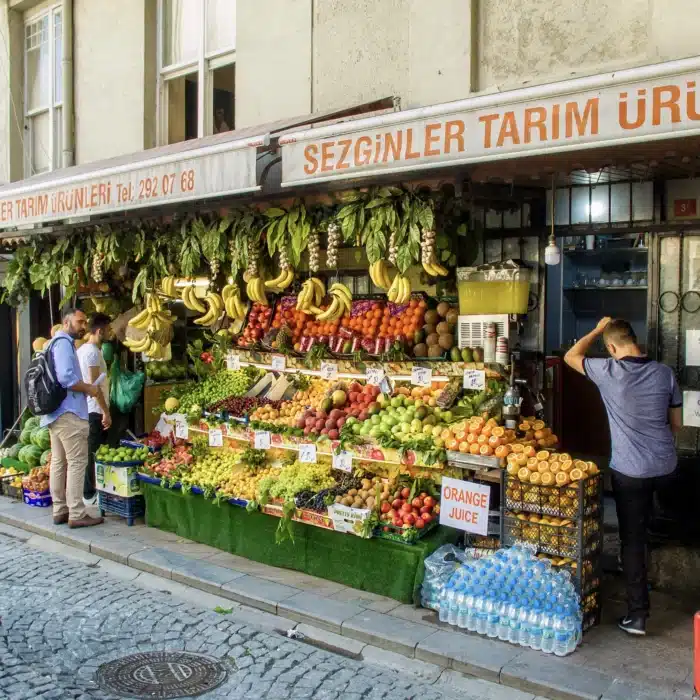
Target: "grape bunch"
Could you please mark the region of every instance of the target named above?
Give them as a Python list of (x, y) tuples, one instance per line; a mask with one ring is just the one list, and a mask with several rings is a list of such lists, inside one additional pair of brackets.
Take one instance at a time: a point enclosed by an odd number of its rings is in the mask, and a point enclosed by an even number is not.
[(295, 499), (297, 507), (311, 510), (320, 513), (325, 513), (327, 510), (327, 504), (335, 502), (335, 497), (344, 493), (353, 488), (358, 489), (362, 487), (361, 480), (349, 474), (340, 472), (335, 472), (340, 475), (335, 486), (317, 492), (309, 491), (303, 491), (298, 494)]
[(336, 481), (331, 475), (331, 466), (318, 463), (301, 463), (296, 461), (290, 465), (284, 467), (276, 479), (269, 477), (261, 481), (258, 487), (258, 495), (268, 495), (272, 498), (287, 500), (293, 499), (296, 495), (304, 491), (317, 492), (336, 486)]
[(233, 416), (242, 417), (247, 416), (261, 406), (269, 406), (277, 410), (283, 402), (280, 400), (273, 400), (262, 397), (238, 397), (232, 396), (213, 404), (210, 410), (213, 412), (226, 412)]
[(187, 414), (191, 412), (194, 407), (207, 408), (229, 397), (242, 397), (251, 387), (253, 380), (245, 370), (223, 370), (208, 377), (203, 381), (188, 386), (186, 391), (180, 396), (180, 411)]

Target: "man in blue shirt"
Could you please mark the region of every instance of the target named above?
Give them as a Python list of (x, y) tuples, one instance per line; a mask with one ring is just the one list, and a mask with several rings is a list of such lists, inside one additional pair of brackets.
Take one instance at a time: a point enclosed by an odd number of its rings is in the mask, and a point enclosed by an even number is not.
[(89, 429), (87, 396), (93, 397), (104, 408), (104, 415), (109, 415), (104, 405), (104, 396), (100, 387), (83, 381), (74, 341), (83, 337), (87, 329), (87, 318), (81, 310), (69, 309), (63, 312), (63, 329), (55, 334), (49, 349), (51, 353), (58, 381), (67, 391), (66, 397), (56, 411), (41, 418), (41, 425), (48, 427), (51, 439), (50, 485), (53, 504), (53, 520), (56, 525), (67, 523), (72, 528), (86, 527), (103, 523), (103, 518), (92, 517), (87, 513), (83, 500), (84, 475), (88, 459), (88, 441)]
[[(628, 321), (603, 318), (593, 331), (580, 340), (564, 357), (567, 364), (593, 381), (600, 391), (609, 419), (612, 451), (610, 464), (613, 490), (617, 511), (622, 553), (622, 563), (627, 589), (628, 614), (619, 621), (619, 627), (629, 634), (644, 635), (649, 611), (647, 568), (648, 529), (653, 511), (653, 494), (673, 477), (677, 464), (674, 435), (682, 426), (682, 397), (673, 372), (670, 368), (646, 357), (638, 346), (635, 333)], [(586, 353), (601, 335), (611, 359), (585, 358)]]

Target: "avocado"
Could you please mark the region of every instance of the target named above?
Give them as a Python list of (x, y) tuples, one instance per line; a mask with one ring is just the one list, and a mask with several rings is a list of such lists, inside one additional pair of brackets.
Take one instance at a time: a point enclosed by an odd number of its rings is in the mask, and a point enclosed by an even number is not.
[(472, 351), (473, 357), (473, 361), (476, 362), (483, 362), (483, 349), (479, 347), (475, 348), (474, 347)]
[(421, 329), (415, 330), (413, 344), (416, 345), (423, 343), (425, 339), (425, 332)]
[(453, 362), (460, 362), (462, 358), (461, 355), (460, 351), (458, 347), (453, 347), (450, 352), (450, 360)]
[(470, 363), (474, 361), (472, 352), (471, 348), (464, 348), (461, 352), (461, 357), (462, 361), (466, 363)]

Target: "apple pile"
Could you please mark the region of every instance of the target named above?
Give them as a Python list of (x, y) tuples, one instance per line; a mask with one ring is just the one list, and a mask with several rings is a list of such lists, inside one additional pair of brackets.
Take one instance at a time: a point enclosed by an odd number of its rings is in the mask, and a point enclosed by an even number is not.
[(236, 343), (241, 347), (248, 347), (253, 345), (262, 340), (265, 334), (270, 328), (272, 312), (272, 308), (256, 302), (253, 305), (249, 313), (246, 327)]
[(419, 530), (423, 529), (431, 523), (439, 514), (439, 505), (435, 499), (424, 491), (409, 501), (410, 491), (409, 487), (404, 487), (394, 492), (393, 499), (388, 498), (380, 500), (380, 514), (379, 518), (385, 532), (390, 531), (390, 526), (401, 529), (408, 529), (413, 527)]

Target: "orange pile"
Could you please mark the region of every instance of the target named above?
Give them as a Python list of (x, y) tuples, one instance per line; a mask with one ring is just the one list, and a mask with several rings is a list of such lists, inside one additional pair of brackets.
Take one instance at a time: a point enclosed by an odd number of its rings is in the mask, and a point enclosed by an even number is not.
[(373, 301), (367, 304), (368, 307), (366, 311), (352, 315), (345, 314), (340, 321), (340, 327), (353, 332), (353, 334), (362, 338), (375, 338), (384, 314), (388, 312), (383, 302), (377, 301)]
[(378, 338), (393, 338), (399, 336), (405, 341), (412, 345), (416, 331), (423, 327), (425, 314), (427, 306), (426, 302), (422, 299), (416, 298), (412, 298), (406, 307), (398, 313), (392, 315), (392, 308), (397, 308), (392, 304), (386, 306), (383, 311), (378, 328), (379, 332)]

